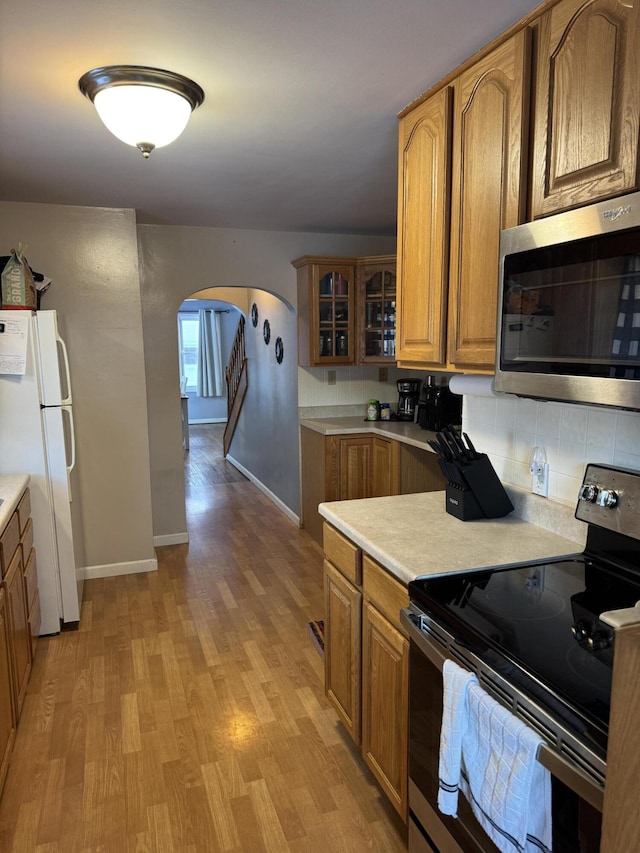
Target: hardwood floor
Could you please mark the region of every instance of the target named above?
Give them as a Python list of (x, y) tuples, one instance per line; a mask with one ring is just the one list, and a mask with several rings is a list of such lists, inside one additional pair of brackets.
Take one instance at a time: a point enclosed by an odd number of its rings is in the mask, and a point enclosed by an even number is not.
[[(406, 850), (405, 833), (323, 695), (323, 664), (305, 625), (323, 614), (321, 550), (305, 532), (299, 530), (250, 483), (214, 451), (222, 428), (192, 427), (187, 476), (188, 545), (158, 548), (158, 572), (87, 581), (80, 630), (40, 640), (0, 809), (0, 851), (23, 853), (207, 852), (343, 853)], [(211, 448), (200, 455), (197, 444)]]

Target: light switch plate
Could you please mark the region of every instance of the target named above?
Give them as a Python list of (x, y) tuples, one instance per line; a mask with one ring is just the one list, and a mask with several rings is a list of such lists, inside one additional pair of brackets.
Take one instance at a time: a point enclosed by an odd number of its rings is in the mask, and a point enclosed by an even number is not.
[(336, 384), (336, 371), (334, 370), (328, 370), (327, 373), (327, 384), (331, 386)]
[(388, 380), (388, 368), (386, 367), (379, 367), (378, 377), (378, 381), (381, 382), (387, 382)]

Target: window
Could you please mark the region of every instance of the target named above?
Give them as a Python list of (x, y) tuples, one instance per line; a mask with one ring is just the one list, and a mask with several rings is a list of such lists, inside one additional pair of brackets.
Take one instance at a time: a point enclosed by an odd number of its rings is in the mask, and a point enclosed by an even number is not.
[(187, 378), (187, 390), (195, 390), (197, 386), (197, 367), (198, 353), (199, 321), (197, 312), (178, 312), (178, 331), (180, 375)]

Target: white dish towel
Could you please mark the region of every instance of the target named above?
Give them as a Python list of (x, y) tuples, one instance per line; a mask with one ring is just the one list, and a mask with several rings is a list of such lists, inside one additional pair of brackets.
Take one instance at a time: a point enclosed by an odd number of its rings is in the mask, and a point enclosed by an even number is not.
[(500, 851), (510, 853), (551, 851), (551, 775), (537, 760), (537, 750), (543, 739), (485, 692), (479, 685), (476, 677), (451, 661), (446, 661), (443, 670), (444, 694), (440, 754), (438, 805), (442, 813), (457, 816), (458, 787), (469, 801), (477, 820)]

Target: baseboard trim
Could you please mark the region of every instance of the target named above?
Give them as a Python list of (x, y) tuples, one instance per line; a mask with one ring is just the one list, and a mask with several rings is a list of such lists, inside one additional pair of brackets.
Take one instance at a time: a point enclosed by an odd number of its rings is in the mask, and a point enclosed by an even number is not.
[(154, 547), (160, 547), (179, 544), (185, 544), (189, 542), (189, 535), (186, 531), (182, 533), (169, 534), (154, 536), (153, 541)]
[(189, 425), (206, 424), (211, 424), (226, 423), (228, 418), (224, 417), (225, 418), (213, 418), (193, 419), (189, 419)]
[(300, 527), (300, 517), (296, 514), (288, 507), (272, 492), (248, 470), (230, 455), (226, 455), (226, 460), (230, 463), (245, 476), (270, 500), (298, 527)]
[(85, 567), (83, 571), (85, 580), (124, 575), (157, 571), (157, 559), (153, 559), (93, 566)]

